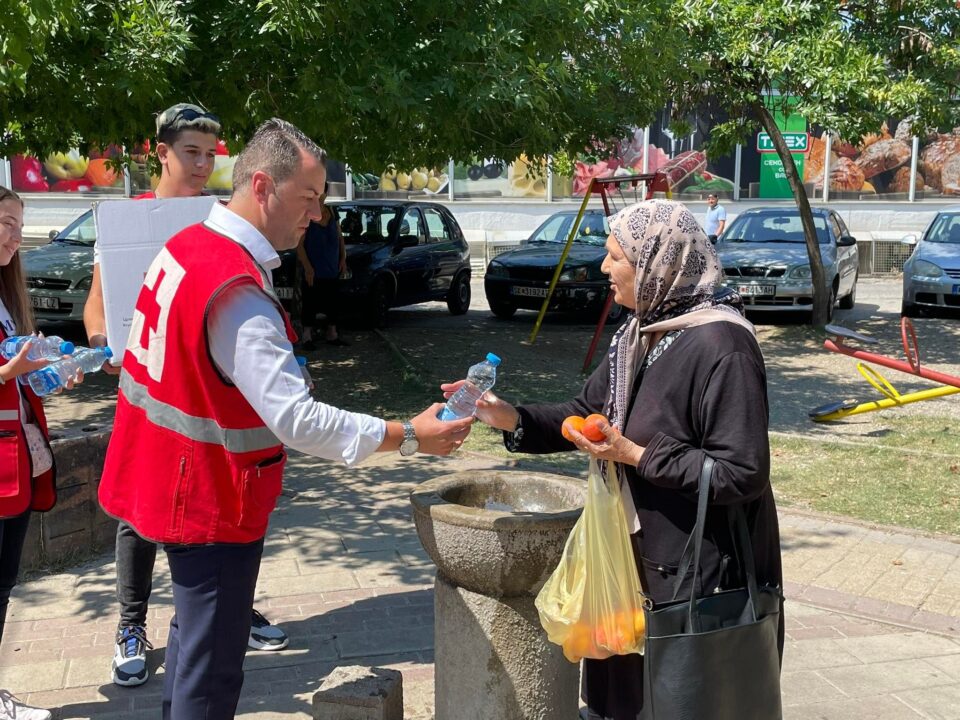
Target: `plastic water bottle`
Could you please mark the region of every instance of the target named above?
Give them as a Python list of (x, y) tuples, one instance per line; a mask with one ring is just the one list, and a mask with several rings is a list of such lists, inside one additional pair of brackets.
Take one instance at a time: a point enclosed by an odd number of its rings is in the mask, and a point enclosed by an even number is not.
[(74, 344), (57, 336), (40, 337), (33, 335), (9, 336), (0, 345), (0, 354), (5, 359), (9, 360), (16, 356), (27, 342), (33, 341), (27, 356), (31, 360), (47, 359), (52, 360), (58, 360), (64, 355), (72, 355), (75, 349)]
[(66, 385), (69, 380), (76, 377), (81, 369), (86, 375), (100, 370), (104, 363), (113, 356), (113, 351), (107, 346), (95, 348), (82, 348), (70, 357), (52, 363), (27, 375), (27, 379), (30, 386), (38, 396), (45, 396)]
[(309, 370), (307, 366), (307, 358), (303, 356), (295, 356), (306, 385), (310, 391), (315, 387)]
[(476, 411), (477, 402), (484, 393), (495, 385), (496, 377), (496, 371), (502, 359), (492, 353), (488, 353), (484, 361), (473, 366), (469, 369), (466, 381), (456, 393), (449, 398), (446, 405), (439, 415), (439, 420), (448, 421), (473, 416)]

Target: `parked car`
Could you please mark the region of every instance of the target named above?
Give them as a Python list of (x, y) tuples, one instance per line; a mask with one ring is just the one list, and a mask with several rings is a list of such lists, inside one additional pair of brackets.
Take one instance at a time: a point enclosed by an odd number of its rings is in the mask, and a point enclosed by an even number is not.
[(93, 214), (89, 209), (59, 232), (52, 233), (50, 243), (23, 254), (23, 264), (29, 296), (37, 319), (41, 321), (59, 320), (82, 321), (83, 309), (92, 279), (95, 233)]
[(469, 248), (462, 231), (452, 214), (444, 206), (429, 202), (372, 200), (329, 203), (337, 213), (345, 242), (350, 277), (340, 281), (339, 288), (346, 311), (360, 314), (365, 321), (376, 326), (385, 326), (390, 308), (432, 301), (445, 301), (451, 314), (462, 315), (468, 311), (471, 301)]
[[(28, 292), (37, 319), (41, 321), (60, 320), (82, 322), (83, 309), (92, 280), (96, 231), (92, 209), (82, 214), (61, 231), (51, 233), (51, 243), (22, 254)], [(293, 274), (295, 253), (281, 253), (282, 258), (286, 257), (282, 270), (274, 271), (274, 284), (277, 295), (287, 309), (293, 296)]]
[[(723, 268), (726, 286), (735, 290), (742, 296), (748, 311), (798, 312), (813, 315), (813, 285), (808, 253), (798, 211), (784, 208), (760, 208), (743, 211), (730, 223), (717, 243), (717, 249)], [(834, 304), (848, 310), (855, 306), (859, 261), (856, 239), (851, 236), (842, 218), (833, 210), (826, 208), (813, 208), (813, 214), (826, 281), (830, 293), (829, 314), (832, 318)]]
[[(486, 295), (492, 311), (499, 318), (511, 318), (518, 309), (540, 310), (577, 214), (573, 210), (553, 214), (515, 249), (499, 254), (488, 263), (484, 279)], [(605, 243), (610, 232), (606, 216), (599, 210), (590, 210), (585, 213), (578, 228), (550, 303), (548, 310), (601, 312), (610, 288), (608, 277), (599, 269), (606, 254)], [(607, 319), (612, 323), (623, 316), (623, 308), (614, 303)]]
[(909, 317), (946, 308), (960, 308), (960, 205), (940, 210), (919, 238), (915, 235), (908, 235), (903, 238), (903, 243), (914, 247), (912, 254), (904, 264), (903, 275), (902, 314)]

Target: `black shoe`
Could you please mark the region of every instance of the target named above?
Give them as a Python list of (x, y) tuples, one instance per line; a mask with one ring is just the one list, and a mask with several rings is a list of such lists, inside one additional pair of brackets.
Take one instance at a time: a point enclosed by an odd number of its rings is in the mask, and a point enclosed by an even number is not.
[(326, 343), (330, 345), (337, 346), (350, 346), (350, 343), (346, 341), (339, 337), (331, 340), (327, 340)]

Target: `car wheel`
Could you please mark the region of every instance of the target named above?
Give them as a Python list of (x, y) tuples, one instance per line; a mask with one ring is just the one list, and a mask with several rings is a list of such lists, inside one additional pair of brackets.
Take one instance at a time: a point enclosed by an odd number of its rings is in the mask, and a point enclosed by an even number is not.
[(854, 284), (849, 294), (840, 299), (839, 304), (839, 308), (846, 310), (854, 309), (856, 302), (856, 297), (858, 277), (858, 272), (855, 276)]
[(516, 305), (507, 301), (495, 302), (491, 300), (490, 305), (491, 310), (496, 317), (503, 319), (509, 319), (513, 317), (518, 309)]
[(471, 288), (469, 275), (465, 272), (461, 272), (455, 278), (448, 292), (446, 300), (449, 312), (453, 315), (463, 315), (469, 310), (471, 299)]
[(371, 290), (368, 300), (368, 324), (375, 328), (385, 328), (388, 324), (388, 315), (391, 304), (392, 293), (391, 288), (386, 280), (380, 279), (375, 282)]
[(918, 307), (913, 303), (903, 301), (901, 308), (901, 314), (903, 317), (914, 318), (919, 317), (920, 313)]
[(827, 312), (827, 323), (832, 322), (834, 315), (837, 302), (837, 282), (831, 285), (829, 293)]
[(612, 304), (605, 320), (606, 324), (615, 324), (620, 322), (623, 318), (625, 314), (625, 308), (614, 301)]

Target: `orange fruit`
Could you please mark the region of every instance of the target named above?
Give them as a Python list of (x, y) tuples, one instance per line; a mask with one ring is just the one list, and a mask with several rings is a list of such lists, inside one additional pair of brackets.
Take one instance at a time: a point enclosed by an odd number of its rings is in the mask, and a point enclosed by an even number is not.
[(573, 442), (573, 438), (569, 431), (571, 428), (581, 433), (584, 427), (585, 420), (583, 417), (575, 416), (569, 416), (562, 423), (561, 431), (564, 438), (572, 442)]
[(606, 436), (601, 428), (609, 425), (608, 419), (601, 414), (591, 414), (585, 418), (582, 433), (586, 438), (592, 442), (601, 442), (606, 440)]

